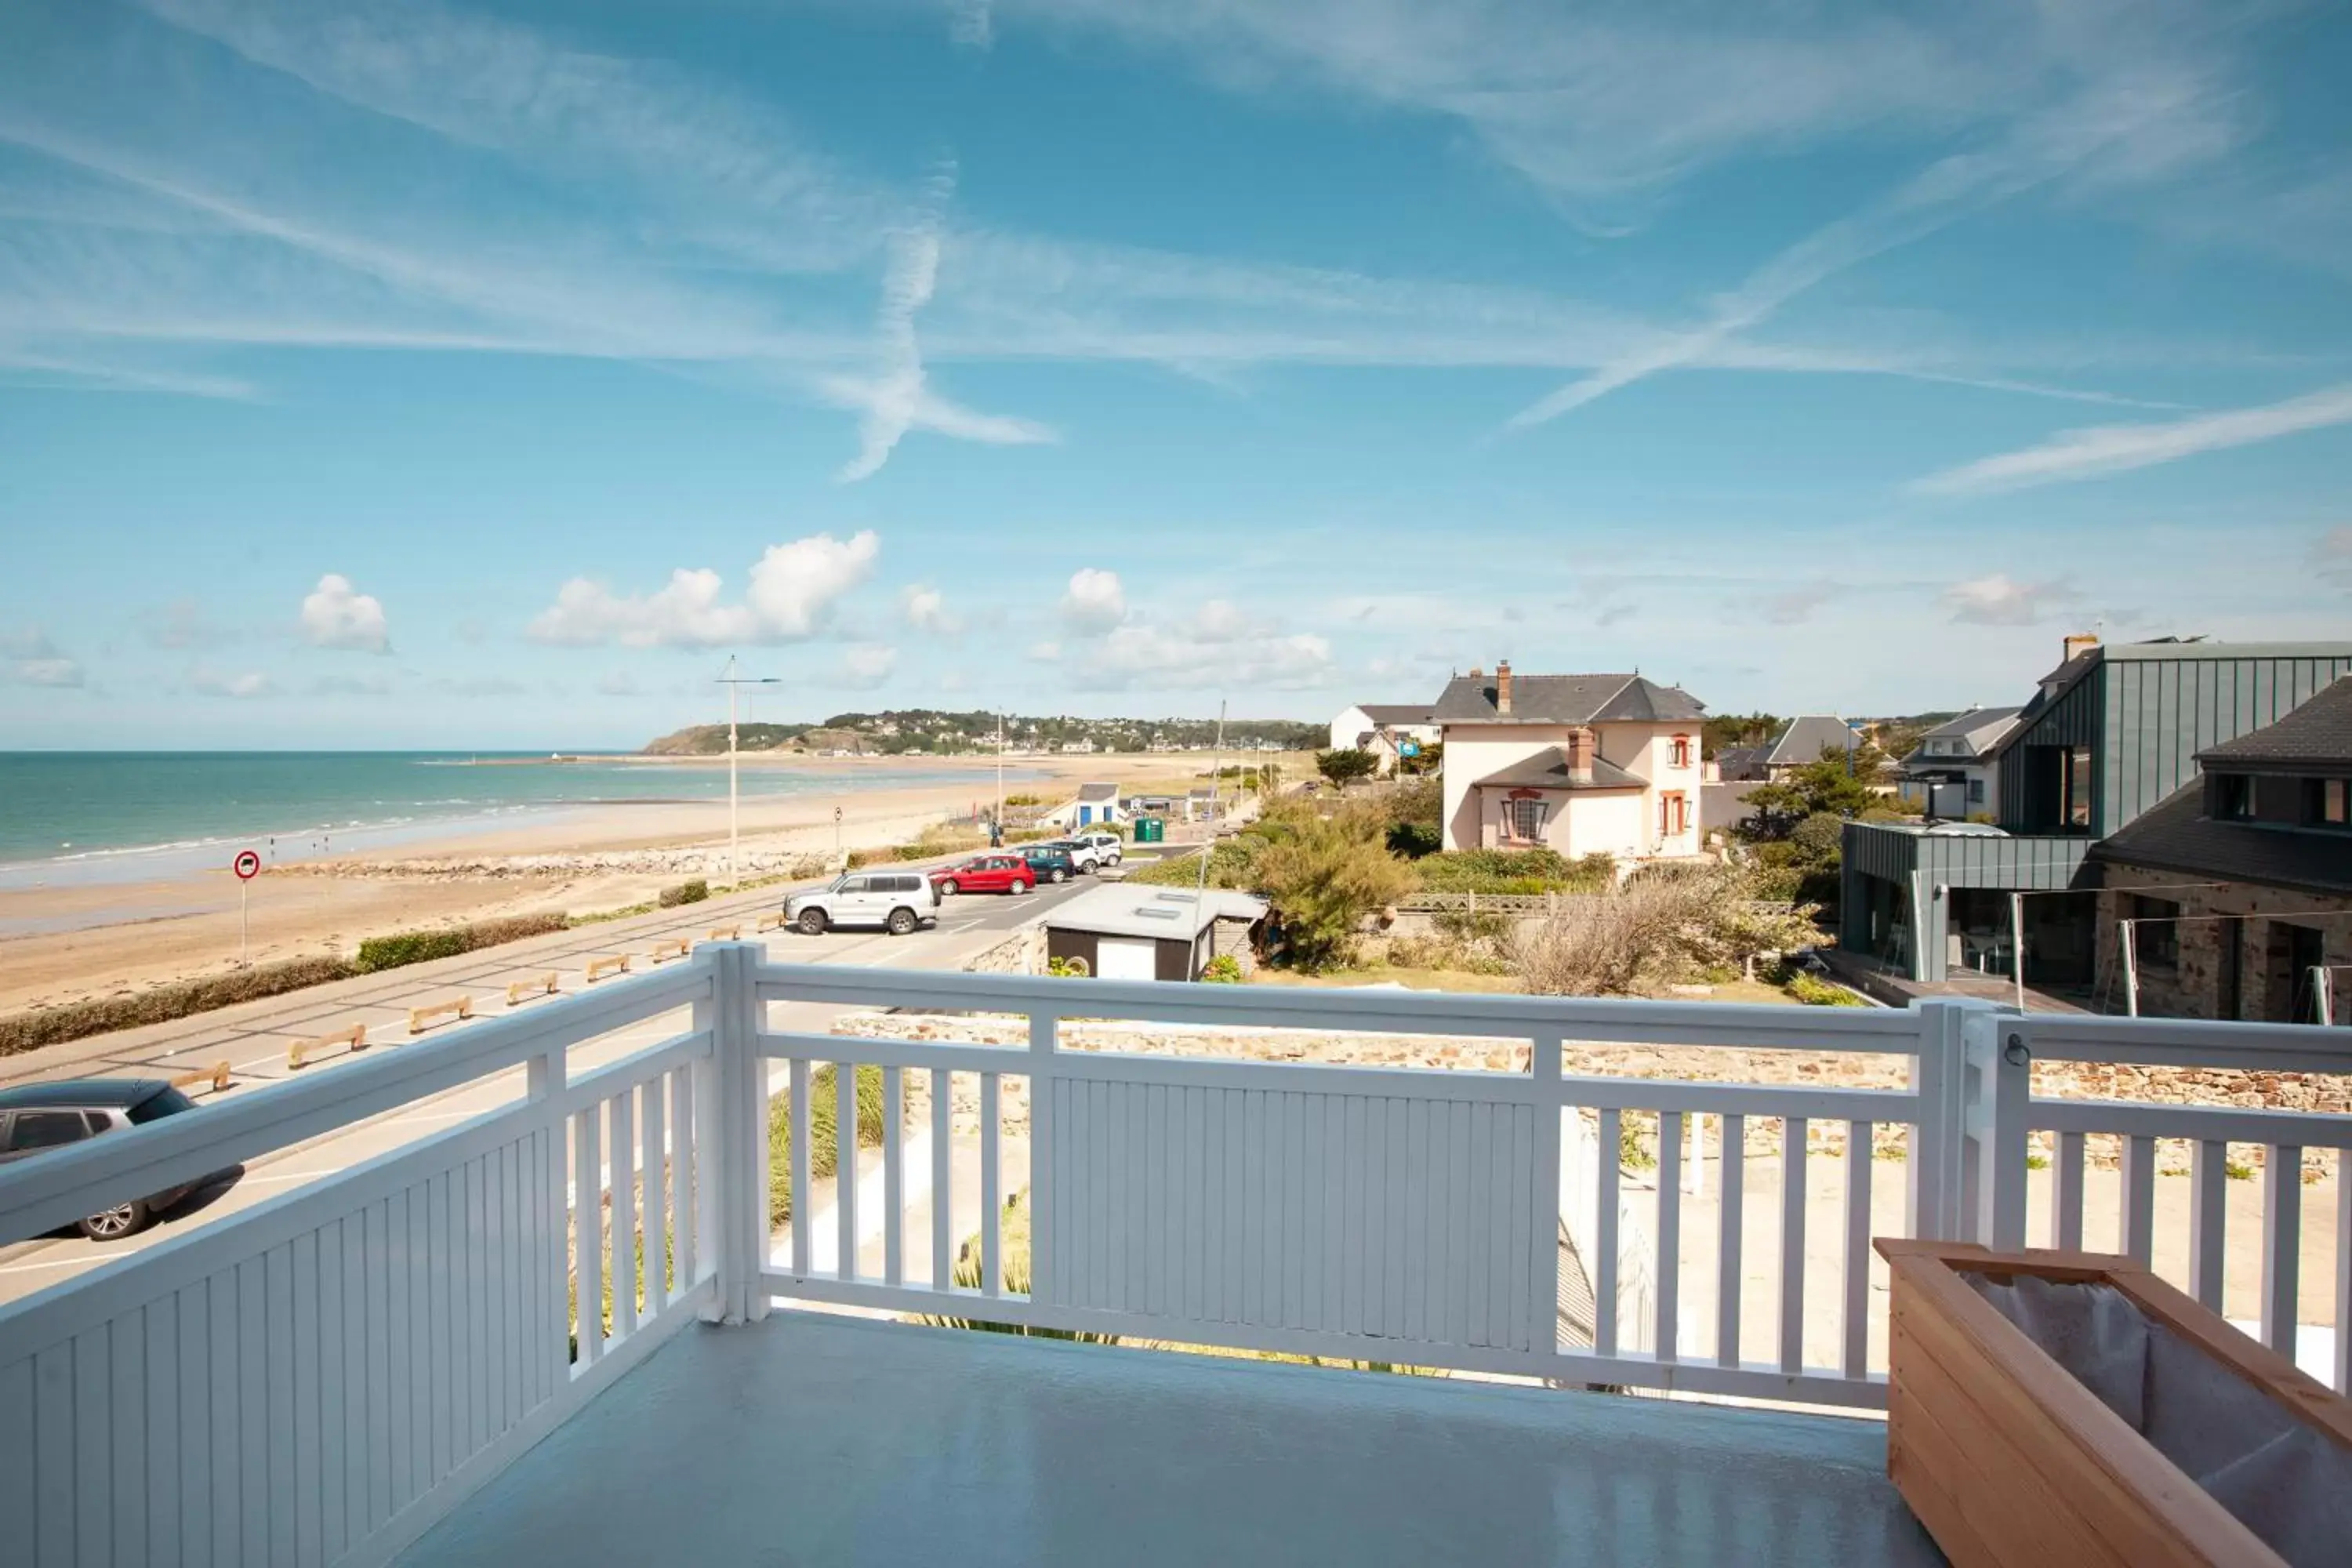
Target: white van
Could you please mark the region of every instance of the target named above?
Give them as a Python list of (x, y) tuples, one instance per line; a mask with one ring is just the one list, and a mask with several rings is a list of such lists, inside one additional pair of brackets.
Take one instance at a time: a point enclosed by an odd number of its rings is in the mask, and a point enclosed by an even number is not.
[(846, 872), (824, 889), (792, 897), (785, 907), (788, 922), (804, 934), (819, 935), (830, 928), (880, 928), (894, 935), (904, 935), (937, 920), (940, 900), (928, 876), (919, 871), (859, 871)]

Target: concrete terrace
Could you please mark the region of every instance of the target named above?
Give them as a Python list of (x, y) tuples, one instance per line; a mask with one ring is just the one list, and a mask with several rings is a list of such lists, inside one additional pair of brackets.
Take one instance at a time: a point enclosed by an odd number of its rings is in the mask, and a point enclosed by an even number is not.
[(784, 1312), (740, 1329), (688, 1328), (490, 1483), (399, 1560), (409, 1564), (707, 1561), (891, 1565), (934, 1559), (973, 1564), (1344, 1563), (1362, 1568), (1450, 1563), (1927, 1565), (1944, 1561), (1885, 1478), (1885, 1428), (1879, 1422), (1142, 1351)]

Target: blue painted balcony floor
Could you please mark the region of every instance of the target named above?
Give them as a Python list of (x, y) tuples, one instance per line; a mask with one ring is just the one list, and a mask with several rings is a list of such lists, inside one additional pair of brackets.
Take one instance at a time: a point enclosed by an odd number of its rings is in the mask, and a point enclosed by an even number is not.
[(1030, 1340), (781, 1311), (753, 1327), (689, 1326), (420, 1540), (402, 1561), (435, 1564), (589, 1563), (1035, 1564), (1344, 1563), (1355, 1568), (1437, 1564), (1936, 1564), (1943, 1560), (1885, 1477), (1885, 1427), (1872, 1421)]

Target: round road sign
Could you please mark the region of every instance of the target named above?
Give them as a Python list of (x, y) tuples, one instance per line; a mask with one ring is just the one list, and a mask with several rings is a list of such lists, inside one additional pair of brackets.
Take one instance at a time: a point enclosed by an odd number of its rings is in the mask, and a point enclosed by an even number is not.
[(233, 869), (237, 878), (243, 880), (249, 880), (257, 875), (262, 864), (259, 855), (254, 850), (247, 849), (238, 853), (233, 863)]

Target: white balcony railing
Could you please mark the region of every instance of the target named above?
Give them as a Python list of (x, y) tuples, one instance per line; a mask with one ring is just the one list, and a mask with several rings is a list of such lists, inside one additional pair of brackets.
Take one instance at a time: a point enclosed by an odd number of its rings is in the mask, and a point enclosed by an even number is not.
[[(2303, 1216), (2291, 1149), (2352, 1146), (2352, 1117), (2032, 1100), (2027, 1078), (2034, 1057), (2343, 1071), (2352, 1056), (2314, 1029), (2019, 1017), (1979, 1004), (1927, 1004), (1905, 1012), (1125, 984), (770, 964), (751, 945), (709, 944), (682, 966), (0, 1171), (0, 1242), (26, 1238), (93, 1211), (520, 1068), (521, 1081), (499, 1109), (0, 1310), (0, 1516), (34, 1560), (383, 1561), (691, 1317), (742, 1321), (787, 1299), (1154, 1340), (1613, 1384), (1869, 1406), (1885, 1401), (1871, 1344), (1870, 1242), (1880, 1128), (1901, 1128), (1907, 1234), (2022, 1240), (2031, 1134), (2056, 1133), (2055, 1235), (2079, 1236), (2083, 1135), (2126, 1135), (2125, 1241), (2143, 1247), (2151, 1229), (2149, 1139), (2271, 1143), (2263, 1289), (2265, 1337), (2292, 1339)], [(1128, 1055), (1066, 1047), (1061, 1026), (1071, 1016), (1525, 1041), (1528, 1071), (1443, 1071)], [(1566, 1042), (1879, 1054), (1908, 1064), (1899, 1089), (1562, 1076)], [(772, 1028), (778, 1005), (835, 1004), (1021, 1016), (1026, 1045), (985, 1047)], [(887, 1106), (878, 1170), (814, 1178), (811, 1077), (833, 1063), (839, 1126), (856, 1125), (856, 1067), (879, 1067)], [(1722, 1132), (1712, 1244), (1685, 1246), (1683, 1133), (1703, 1116)], [(1845, 1139), (1833, 1246), (1809, 1246), (1810, 1131), (1827, 1122)], [(1777, 1226), (1748, 1226), (1748, 1132), (1759, 1120), (1780, 1124)], [(789, 1088), (795, 1219), (769, 1226), (769, 1096)], [(1557, 1310), (1565, 1225), (1601, 1304), (1589, 1342), (1565, 1343)], [(2218, 1154), (2196, 1175), (2197, 1282), (2219, 1279)], [(979, 1282), (953, 1285), (957, 1171), (978, 1186)], [(601, 1071), (571, 1077), (574, 1047), (677, 1021), (677, 1030)], [(1029, 1290), (1008, 1288), (1001, 1217), (1015, 1184), (1029, 1192)], [(1772, 1331), (1743, 1336), (1748, 1249), (1773, 1250)], [(1654, 1128), (1658, 1168), (1636, 1205), (1617, 1152), (1625, 1117)], [(975, 1169), (940, 1114), (963, 1088), (979, 1110)], [(1689, 1258), (1716, 1284), (1710, 1326), (1682, 1321)], [(912, 1160), (906, 1102), (911, 1084), (929, 1090), (928, 1171)], [(2335, 1342), (2344, 1386), (2348, 1252), (2338, 1205)], [(1832, 1313), (1831, 1352), (1814, 1364), (1804, 1327)], [(1026, 1098), (1026, 1139), (1006, 1136), (1008, 1105)]]

